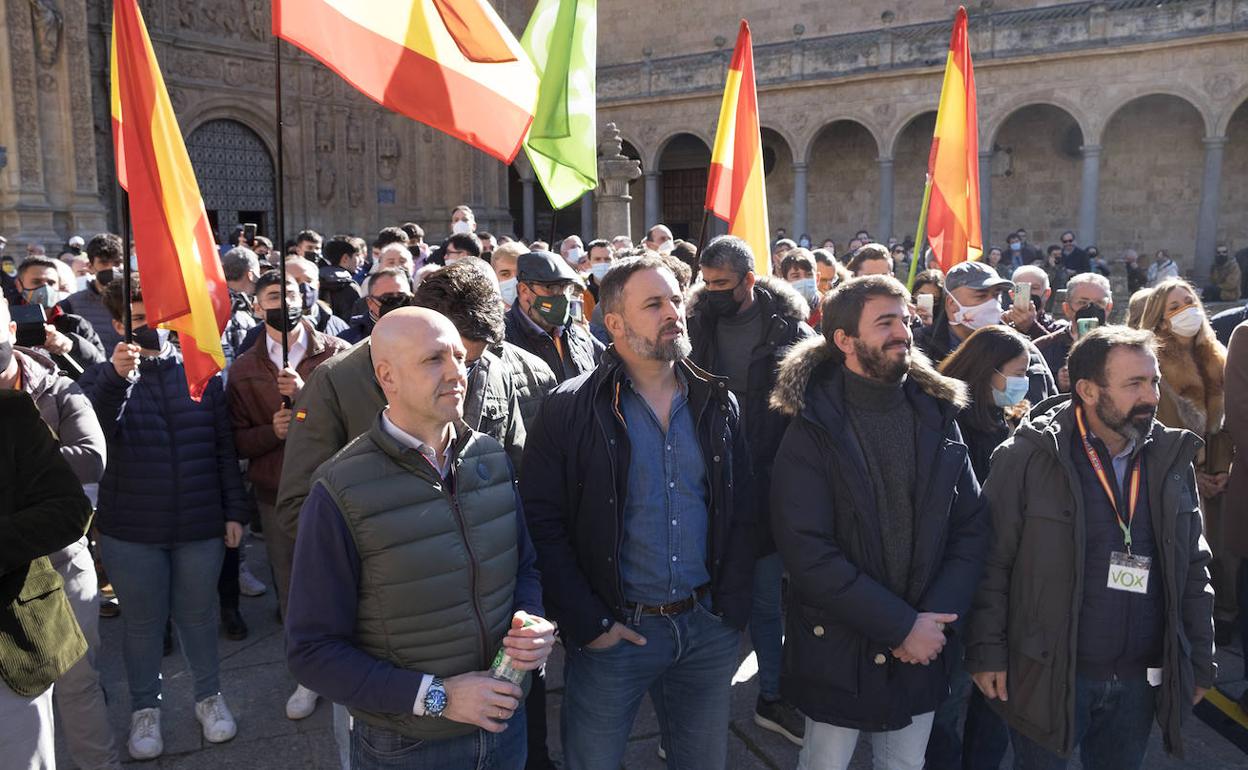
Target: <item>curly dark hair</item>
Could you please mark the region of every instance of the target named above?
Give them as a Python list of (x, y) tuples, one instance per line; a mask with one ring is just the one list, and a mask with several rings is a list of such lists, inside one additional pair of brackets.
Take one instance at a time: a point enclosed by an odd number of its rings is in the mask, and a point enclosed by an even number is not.
[(502, 341), (504, 333), (504, 308), (497, 285), (490, 277), (473, 263), (480, 260), (468, 257), (462, 261), (431, 273), (422, 280), (414, 295), (413, 305), (434, 310), (449, 318), (464, 339), (474, 341), (483, 341), (492, 345)]
[(123, 258), (123, 247), (120, 236), (110, 233), (99, 233), (91, 238), (86, 245), (85, 251), (90, 261), (94, 263), (98, 260), (107, 262), (114, 265), (121, 265)]

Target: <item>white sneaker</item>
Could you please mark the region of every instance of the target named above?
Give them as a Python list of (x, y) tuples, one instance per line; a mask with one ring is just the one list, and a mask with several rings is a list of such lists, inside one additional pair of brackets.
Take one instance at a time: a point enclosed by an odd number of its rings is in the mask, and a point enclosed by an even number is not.
[(286, 703), (286, 715), (289, 720), (300, 720), (309, 716), (314, 712), (319, 695), (315, 692), (299, 684)]
[(204, 739), (212, 743), (222, 743), (235, 737), (237, 730), (235, 721), (225, 702), (223, 695), (218, 693), (195, 704), (195, 714), (202, 727)]
[(666, 762), (667, 758), (666, 752), (664, 748), (660, 742), (657, 752), (659, 759)]
[(267, 591), (267, 586), (252, 574), (246, 563), (242, 563), (239, 569), (239, 583), (240, 593), (249, 597), (255, 597), (263, 595)]
[(163, 754), (163, 742), (160, 725), (161, 715), (160, 708), (147, 708), (134, 711), (132, 715), (127, 748), (132, 758), (136, 760), (144, 760), (153, 759)]

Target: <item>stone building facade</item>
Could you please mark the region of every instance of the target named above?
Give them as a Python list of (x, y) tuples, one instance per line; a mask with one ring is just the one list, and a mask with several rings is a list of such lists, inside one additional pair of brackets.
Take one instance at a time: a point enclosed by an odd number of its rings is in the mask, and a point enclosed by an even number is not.
[[(1052, 244), (1067, 227), (1106, 253), (1165, 248), (1196, 275), (1204, 272), (1217, 240), (1248, 248), (1248, 0), (1099, 0), (1068, 3), (978, 0), (969, 9), (979, 102), (984, 241), (1001, 244), (1007, 231), (1024, 225), (1037, 245)], [(844, 242), (862, 227), (880, 237), (913, 235), (955, 0), (814, 2), (599, 0), (599, 123), (615, 122), (644, 175), (631, 185), (633, 237), (658, 220), (691, 237), (699, 236), (707, 166), (723, 82), (740, 18), (750, 19), (754, 33), (771, 223), (794, 234)], [(320, 65), (283, 43), (286, 234), (301, 228), (368, 233), (396, 221), (415, 220), (439, 236), (451, 206), (467, 201), (486, 229), (546, 238), (550, 212), (521, 157), (511, 169), (447, 137), (378, 107)], [(108, 117), (107, 42), (111, 3), (106, 0), (0, 0), (0, 193), (0, 233), (51, 242), (118, 222)], [(273, 49), (267, 0), (140, 0), (208, 203), (222, 232), (239, 219), (260, 219), (261, 231), (272, 229), (275, 150)], [(589, 195), (578, 210), (560, 214), (557, 232), (590, 231), (594, 205)], [(494, 5), (517, 33), (522, 30), (534, 0), (494, 0)]]

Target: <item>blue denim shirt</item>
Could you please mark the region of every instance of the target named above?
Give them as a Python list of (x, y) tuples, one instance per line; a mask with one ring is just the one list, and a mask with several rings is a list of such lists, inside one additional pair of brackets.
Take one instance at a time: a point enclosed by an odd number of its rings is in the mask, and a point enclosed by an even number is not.
[(620, 389), (620, 409), (626, 423), (631, 450), (624, 513), (624, 534), (621, 546), (620, 563), (626, 601), (652, 606), (676, 602), (711, 581), (707, 568), (709, 486), (704, 459), (695, 430), (695, 421), (682, 383), (672, 401), (668, 432), (664, 435), (657, 417), (646, 401), (629, 386)]

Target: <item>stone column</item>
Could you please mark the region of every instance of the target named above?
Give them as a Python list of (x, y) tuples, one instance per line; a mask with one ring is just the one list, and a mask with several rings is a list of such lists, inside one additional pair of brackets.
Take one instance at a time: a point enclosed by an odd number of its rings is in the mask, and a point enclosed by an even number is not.
[[(794, 240), (798, 239), (803, 233), (808, 233), (807, 223), (808, 189), (808, 167), (806, 163), (798, 163), (793, 163), (794, 181), (793, 206), (793, 217), (791, 233)], [(811, 237), (812, 243), (818, 240), (813, 234)], [(709, 237), (703, 240), (709, 241)]]
[[(992, 198), (991, 187), (993, 150), (980, 150), (979, 155), (980, 220), (981, 224), (981, 235), (985, 256), (989, 248), (995, 245), (991, 233), (991, 202)], [(1009, 254), (1004, 254), (1003, 261), (1009, 258)], [(1000, 245), (1004, 250), (1004, 242)]]
[[(594, 193), (593, 212), (595, 216), (593, 231), (594, 237), (608, 239), (618, 235), (631, 235), (631, 196), (629, 192), (629, 184), (641, 175), (640, 162), (623, 155), (620, 134), (614, 123), (608, 123), (603, 129), (599, 146), (598, 172), (599, 183)], [(650, 183), (647, 175), (647, 210), (650, 204)]]
[(1207, 281), (1217, 240), (1217, 236), (1220, 201), (1220, 184), (1224, 150), (1227, 140), (1224, 136), (1204, 137), (1205, 157), (1193, 268), (1194, 277), (1202, 283)]
[(594, 226), (594, 198), (592, 190), (582, 195), (580, 209), (581, 214), (580, 221), (580, 230), (579, 234), (582, 239), (583, 243), (587, 243), (591, 240), (596, 237)]
[(646, 220), (643, 224), (643, 230), (647, 229), (660, 222), (662, 209), (661, 204), (661, 172), (645, 172), (645, 214)]
[(527, 242), (533, 241), (536, 237), (535, 188), (536, 180), (530, 177), (522, 177), (521, 181), (522, 187), (522, 196), (523, 220), (522, 227), (523, 233), (522, 237)]
[(1102, 148), (1098, 145), (1083, 145), (1080, 149), (1083, 157), (1082, 172), (1081, 199), (1079, 211), (1078, 234), (1078, 243), (1085, 245), (1095, 245), (1097, 241), (1097, 220), (1099, 189), (1099, 161)]
[(887, 243), (887, 239), (893, 235), (894, 221), (894, 162), (892, 157), (879, 157), (878, 161), (879, 175), (879, 217), (875, 240), (882, 243)]

